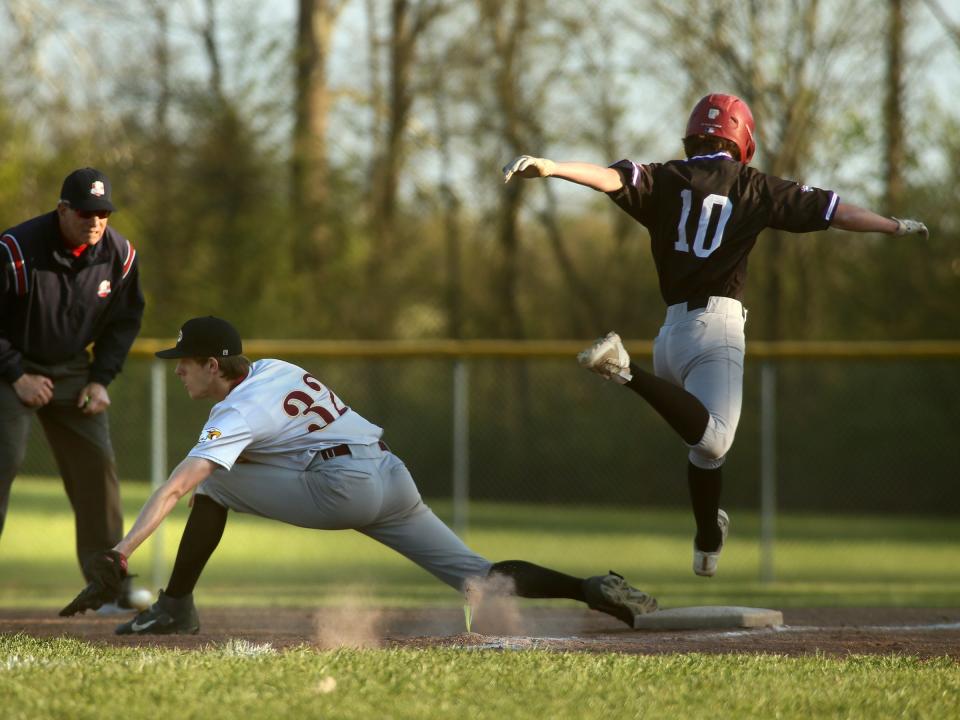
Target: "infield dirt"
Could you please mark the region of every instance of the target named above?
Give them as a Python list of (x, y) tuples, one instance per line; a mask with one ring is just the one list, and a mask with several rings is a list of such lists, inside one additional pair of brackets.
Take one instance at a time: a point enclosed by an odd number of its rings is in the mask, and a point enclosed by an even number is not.
[(634, 631), (600, 613), (573, 608), (522, 607), (505, 625), (501, 618), (480, 612), (475, 615), (471, 634), (466, 632), (461, 608), (412, 609), (332, 608), (200, 608), (201, 633), (190, 636), (115, 636), (112, 629), (127, 616), (101, 617), (93, 614), (61, 619), (54, 610), (0, 609), (0, 634), (24, 633), (34, 637), (67, 637), (117, 646), (154, 646), (192, 649), (240, 639), (253, 643), (269, 643), (277, 649), (303, 645), (325, 648), (335, 647), (432, 648), (445, 647), (500, 651), (531, 649), (584, 652), (612, 652), (650, 654), (702, 652), (707, 653), (771, 653), (793, 655), (897, 654), (926, 658), (948, 656), (960, 662), (960, 608), (825, 608), (783, 609), (784, 625), (776, 628), (682, 631)]

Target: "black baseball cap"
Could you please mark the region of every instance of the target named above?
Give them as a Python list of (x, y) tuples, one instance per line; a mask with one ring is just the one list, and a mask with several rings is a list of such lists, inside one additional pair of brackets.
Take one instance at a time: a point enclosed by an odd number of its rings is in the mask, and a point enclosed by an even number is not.
[(225, 320), (211, 316), (190, 319), (181, 327), (175, 347), (157, 352), (156, 357), (168, 359), (173, 358), (198, 357), (224, 357), (242, 354), (242, 343), (239, 333), (234, 326)]
[(93, 168), (87, 167), (72, 171), (64, 180), (60, 194), (60, 200), (68, 203), (72, 209), (84, 211), (105, 210), (113, 212), (115, 208), (111, 201), (111, 184), (106, 175)]

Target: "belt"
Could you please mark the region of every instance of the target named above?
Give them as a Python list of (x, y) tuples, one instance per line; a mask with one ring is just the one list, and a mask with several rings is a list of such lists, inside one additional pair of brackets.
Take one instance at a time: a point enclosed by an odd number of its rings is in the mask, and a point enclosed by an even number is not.
[[(341, 444), (320, 450), (316, 457), (320, 458), (324, 460), (329, 460), (337, 457), (351, 454), (350, 447), (348, 444)], [(389, 451), (387, 444), (381, 440), (378, 443), (379, 448), (384, 451)]]

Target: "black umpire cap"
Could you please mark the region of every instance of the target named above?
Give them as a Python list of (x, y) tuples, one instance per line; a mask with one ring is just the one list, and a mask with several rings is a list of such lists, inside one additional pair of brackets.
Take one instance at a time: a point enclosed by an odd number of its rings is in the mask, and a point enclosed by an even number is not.
[(222, 357), (242, 354), (242, 343), (239, 333), (234, 326), (225, 320), (212, 316), (189, 319), (181, 328), (175, 347), (156, 352), (156, 357), (168, 359), (172, 358), (199, 357)]
[(105, 174), (91, 167), (87, 167), (72, 171), (64, 180), (60, 194), (60, 200), (67, 203), (73, 209), (83, 211), (105, 210), (113, 212), (115, 208), (111, 201), (111, 183)]

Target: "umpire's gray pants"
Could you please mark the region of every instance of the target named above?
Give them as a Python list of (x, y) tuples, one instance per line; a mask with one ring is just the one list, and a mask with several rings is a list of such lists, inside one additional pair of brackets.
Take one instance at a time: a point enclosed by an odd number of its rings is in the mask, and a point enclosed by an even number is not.
[(10, 383), (0, 381), (0, 534), (3, 530), (12, 484), (24, 461), (31, 422), (34, 415), (39, 418), (60, 472), (64, 487), (74, 512), (77, 555), (81, 568), (90, 556), (114, 546), (123, 536), (123, 521), (118, 479), (107, 414), (86, 415), (76, 406), (79, 393), (88, 381), (88, 364), (84, 353), (71, 362), (56, 366), (39, 366), (24, 360), (28, 372), (49, 376), (54, 382), (53, 400), (44, 407), (36, 409), (23, 406)]
[(255, 463), (236, 463), (230, 471), (217, 470), (199, 486), (197, 491), (228, 508), (307, 528), (331, 530), (355, 529), (397, 551), (455, 589), (462, 591), (467, 578), (487, 576), (491, 562), (472, 551), (423, 503), (412, 476), (402, 461), (390, 452), (372, 446), (350, 446), (354, 454), (323, 460), (318, 457), (306, 471), (297, 471)]

